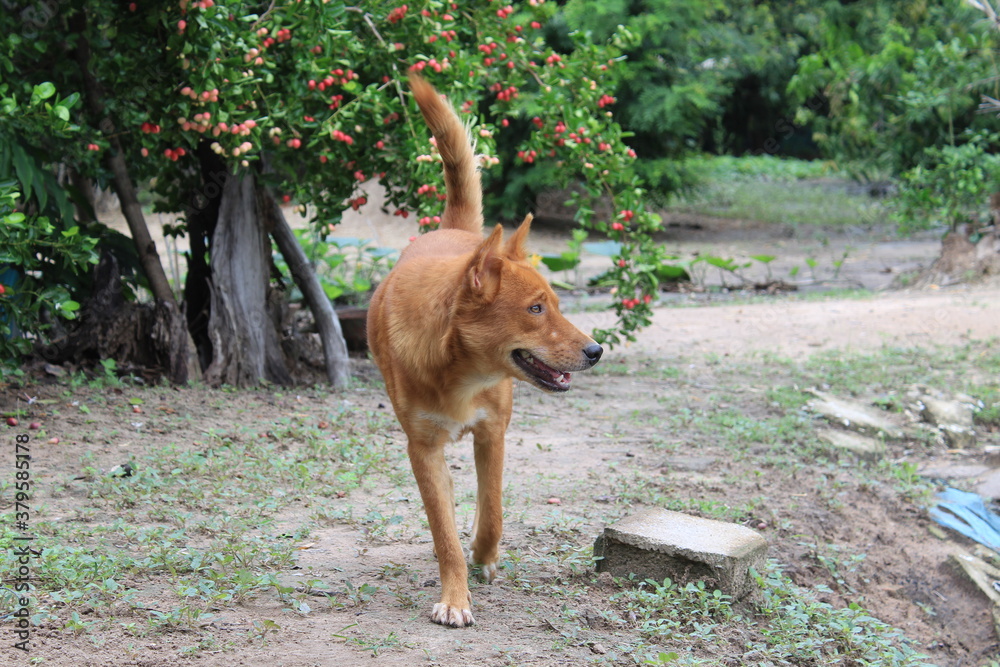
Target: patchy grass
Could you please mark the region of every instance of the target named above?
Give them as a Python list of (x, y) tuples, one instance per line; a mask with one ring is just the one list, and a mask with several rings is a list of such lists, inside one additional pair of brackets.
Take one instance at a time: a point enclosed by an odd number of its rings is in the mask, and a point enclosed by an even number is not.
[(817, 161), (788, 160), (765, 156), (736, 158), (729, 156), (695, 158), (687, 163), (703, 180), (700, 187), (679, 197), (669, 208), (672, 212), (759, 221), (805, 228), (842, 229), (848, 227), (871, 227), (881, 223), (888, 217), (882, 202), (865, 194), (855, 192), (848, 188), (848, 179), (833, 171), (828, 163)]

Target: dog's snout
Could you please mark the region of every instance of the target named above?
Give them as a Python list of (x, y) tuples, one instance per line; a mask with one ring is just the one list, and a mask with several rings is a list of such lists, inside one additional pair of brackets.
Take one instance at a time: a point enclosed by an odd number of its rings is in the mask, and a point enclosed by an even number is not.
[(591, 366), (595, 365), (600, 359), (603, 353), (603, 347), (595, 342), (583, 348), (583, 352)]

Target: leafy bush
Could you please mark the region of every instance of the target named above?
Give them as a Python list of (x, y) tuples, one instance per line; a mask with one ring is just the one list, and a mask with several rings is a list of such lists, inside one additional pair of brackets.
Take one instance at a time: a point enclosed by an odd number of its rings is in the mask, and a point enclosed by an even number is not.
[(989, 194), (1000, 189), (1000, 155), (989, 152), (989, 145), (997, 141), (999, 136), (976, 132), (966, 143), (955, 146), (931, 147), (925, 150), (920, 164), (902, 175), (893, 215), (901, 232), (910, 233), (920, 230), (946, 227), (953, 230), (963, 223), (971, 223), (975, 228), (989, 218)]
[(59, 232), (48, 217), (30, 216), (14, 209), (20, 194), (14, 181), (0, 182), (0, 366), (9, 364), (30, 350), (35, 338), (44, 337), (56, 318), (73, 319), (80, 304), (73, 300), (65, 280), (58, 276), (78, 273), (97, 260), (94, 248), (98, 240), (81, 235), (77, 226)]
[[(333, 301), (340, 301), (359, 305), (367, 301), (374, 284), (384, 278), (395, 263), (397, 251), (391, 248), (377, 247), (368, 239), (326, 236), (311, 230), (294, 230), (295, 235), (313, 267), (327, 298)], [(273, 252), (273, 261), (283, 275), (288, 275), (288, 270), (284, 258), (279, 252)], [(293, 286), (291, 292), (291, 300), (302, 301), (302, 295), (298, 288)]]
[[(33, 340), (43, 340), (57, 318), (72, 319), (79, 306), (72, 294), (79, 286), (89, 265), (95, 263), (97, 238), (83, 234), (75, 223), (73, 206), (67, 192), (46, 164), (52, 158), (43, 147), (34, 145), (25, 137), (44, 136), (53, 142), (66, 142), (76, 137), (79, 130), (70, 120), (72, 110), (79, 101), (78, 94), (61, 99), (52, 83), (13, 85), (4, 81), (0, 86), (0, 367), (12, 365), (33, 346)], [(9, 70), (9, 63), (0, 56), (0, 65)]]

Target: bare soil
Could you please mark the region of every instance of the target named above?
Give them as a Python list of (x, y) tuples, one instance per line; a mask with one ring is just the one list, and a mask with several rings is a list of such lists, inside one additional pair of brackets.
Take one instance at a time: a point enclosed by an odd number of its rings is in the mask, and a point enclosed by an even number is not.
[[(0, 387), (0, 411), (25, 410), (22, 427), (4, 433), (4, 462), (12, 470), (14, 433), (30, 433), (33, 451), (33, 520), (98, 526), (135, 515), (92, 493), (94, 469), (102, 476), (124, 462), (155, 467), (157, 451), (205, 451), (225, 438), (258, 436), (271, 447), (261, 454), (298, 461), (306, 447), (292, 428), (334, 423), (329, 438), (353, 415), (378, 426), (369, 437), (384, 442), (385, 452), (369, 482), (346, 493), (298, 494), (283, 480), (275, 480), (273, 492), (281, 501), (271, 519), (297, 542), (295, 564), (278, 572), (280, 580), (304, 592), (305, 581), (318, 580), (331, 596), (304, 594), (310, 613), (295, 613), (273, 593), (261, 592), (239, 603), (219, 603), (205, 626), (145, 633), (126, 627), (126, 621), (144, 625), (151, 611), (177, 606), (177, 593), (154, 576), (138, 575), (127, 584), (140, 592), (137, 604), (114, 615), (96, 609), (91, 619), (108, 619), (77, 634), (49, 621), (34, 629), (29, 655), (0, 646), (0, 663), (109, 666), (214, 665), (535, 665), (634, 664), (672, 642), (642, 637), (627, 610), (611, 599), (622, 587), (586, 569), (584, 551), (607, 524), (649, 504), (735, 521), (759, 530), (770, 542), (770, 552), (795, 582), (837, 608), (855, 601), (907, 636), (932, 665), (984, 665), (1000, 651), (987, 599), (947, 561), (952, 544), (970, 545), (956, 535), (945, 541), (931, 535), (923, 500), (871, 480), (864, 463), (816, 450), (811, 433), (820, 422), (775, 403), (771, 391), (826, 380), (823, 364), (896, 347), (918, 369), (927, 350), (961, 346), (971, 354), (993, 354), (986, 341), (1000, 333), (1000, 288), (960, 287), (887, 292), (861, 298), (776, 298), (712, 304), (722, 296), (681, 295), (673, 307), (657, 308), (654, 324), (635, 343), (610, 351), (595, 372), (576, 374), (572, 393), (556, 397), (519, 387), (508, 439), (506, 553), (498, 581), (472, 586), (477, 626), (455, 631), (431, 624), (427, 616), (439, 590), (437, 568), (416, 488), (407, 472), (404, 441), (370, 361), (356, 359), (357, 386), (338, 396), (310, 388), (221, 393), (201, 387), (112, 389), (68, 384), (33, 366), (24, 385)], [(728, 224), (714, 238), (717, 254), (743, 255), (773, 251), (785, 262), (852, 247), (838, 280), (881, 289), (903, 272), (934, 260), (937, 242), (782, 239), (755, 238)], [(753, 422), (792, 412), (802, 433), (771, 442), (703, 426), (704, 419), (722, 409)], [(973, 462), (992, 471), (983, 452), (956, 452), (930, 440), (890, 442), (888, 460), (919, 466)], [(753, 621), (733, 623), (690, 652), (709, 664), (746, 665)], [(467, 533), (472, 523), (474, 478), (470, 443), (464, 440), (450, 451), (461, 526)], [(565, 308), (580, 327), (608, 326), (609, 316), (568, 295)], [(562, 235), (541, 228), (533, 239), (540, 250), (562, 248)], [(681, 252), (713, 240), (701, 232), (696, 240), (676, 240)], [(0, 491), (0, 511), (11, 512), (12, 491)], [(1000, 445), (1000, 433), (984, 432), (979, 445)], [(23, 423), (41, 421), (44, 435), (24, 430)], [(128, 399), (141, 398), (143, 414), (132, 413)], [(378, 227), (384, 246), (400, 240)], [(830, 568), (832, 554), (851, 567)], [(889, 392), (873, 378), (872, 393)]]

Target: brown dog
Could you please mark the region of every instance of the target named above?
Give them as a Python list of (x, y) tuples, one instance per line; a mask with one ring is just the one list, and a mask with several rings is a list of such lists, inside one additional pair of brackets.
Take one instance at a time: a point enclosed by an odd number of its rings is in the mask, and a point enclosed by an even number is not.
[(530, 214), (505, 244), (500, 224), (485, 240), (482, 235), (481, 185), (470, 138), (451, 106), (424, 80), (413, 75), (409, 85), (436, 140), (443, 162), (448, 195), (440, 229), (413, 240), (372, 298), (368, 318), (368, 340), (396, 414), (408, 438), (408, 454), (425, 507), (440, 568), (442, 596), (431, 612), (434, 622), (457, 627), (472, 625), (466, 561), (456, 527), (452, 479), (444, 455), (445, 445), (472, 432), (478, 484), (477, 507), (473, 530), (472, 559), (481, 566), (484, 579), (491, 582), (496, 574), (502, 523), (501, 495), (505, 432), (511, 416), (513, 378), (525, 381), (547, 391), (560, 392), (570, 389), (570, 373), (594, 366), (604, 349), (566, 320), (558, 310), (558, 299), (545, 279), (528, 262), (523, 244), (530, 228)]

